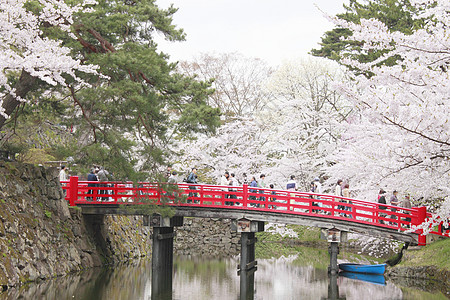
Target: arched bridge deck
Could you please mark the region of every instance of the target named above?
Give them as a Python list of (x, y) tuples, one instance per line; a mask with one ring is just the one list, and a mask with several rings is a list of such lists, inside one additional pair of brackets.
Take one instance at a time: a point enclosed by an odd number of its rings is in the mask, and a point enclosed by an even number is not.
[[(73, 205), (82, 207), (82, 214), (149, 214), (143, 205), (150, 204), (173, 206), (176, 215), (188, 217), (212, 217), (217, 218), (244, 219), (320, 227), (329, 229), (334, 228), (344, 231), (359, 233), (415, 243), (422, 245), (426, 244), (426, 238), (423, 234), (423, 230), (419, 229), (412, 232), (406, 232), (410, 227), (419, 225), (432, 215), (426, 212), (426, 207), (419, 207), (410, 209), (330, 195), (322, 195), (302, 192), (256, 188), (245, 186), (235, 187), (210, 185), (180, 184), (142, 183), (137, 184), (117, 182), (95, 182), (79, 181), (77, 177), (73, 175), (63, 188), (67, 191), (67, 200)], [(439, 226), (438, 230), (432, 231), (433, 234), (449, 237), (449, 233), (443, 233)]]

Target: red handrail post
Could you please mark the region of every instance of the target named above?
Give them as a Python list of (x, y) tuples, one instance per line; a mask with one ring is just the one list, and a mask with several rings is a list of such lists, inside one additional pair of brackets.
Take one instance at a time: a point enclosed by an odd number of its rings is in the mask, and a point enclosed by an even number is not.
[(247, 208), (248, 192), (248, 184), (244, 184), (243, 187), (243, 206), (241, 207)]
[(158, 205), (161, 204), (162, 188), (161, 184), (158, 182), (157, 181), (157, 186), (156, 190), (157, 194), (157, 203)]
[(75, 206), (75, 201), (77, 200), (78, 194), (78, 176), (72, 176), (70, 177), (69, 186), (70, 192), (69, 201), (69, 205), (71, 206)]
[(332, 197), (331, 202), (332, 202), (331, 207), (331, 216), (335, 216), (336, 199), (336, 197)]
[[(416, 208), (417, 213), (417, 217), (412, 219), (412, 224), (417, 226), (423, 223), (426, 219), (426, 214), (427, 214), (425, 205), (421, 207)], [(419, 235), (418, 240), (418, 245), (421, 246), (425, 246), (426, 244), (426, 235), (423, 235), (423, 229), (419, 229), (418, 231)]]

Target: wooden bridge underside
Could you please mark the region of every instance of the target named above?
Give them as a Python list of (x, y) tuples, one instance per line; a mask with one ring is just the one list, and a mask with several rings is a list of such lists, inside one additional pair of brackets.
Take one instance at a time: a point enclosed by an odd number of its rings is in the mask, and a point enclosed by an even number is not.
[[(367, 224), (358, 223), (351, 219), (347, 220), (339, 219), (325, 218), (319, 215), (301, 215), (295, 214), (248, 210), (244, 211), (235, 209), (198, 207), (174, 206), (175, 212), (175, 216), (206, 218), (233, 219), (248, 219), (254, 221), (260, 221), (287, 224), (291, 224), (329, 229), (334, 228), (343, 231), (371, 236), (386, 238), (406, 242), (410, 242), (414, 245), (418, 243), (418, 234), (400, 232), (396, 229), (388, 228)], [(144, 210), (131, 206), (111, 204), (107, 205), (99, 205), (91, 204), (89, 205), (80, 205), (83, 214), (90, 215), (144, 215), (149, 214)]]

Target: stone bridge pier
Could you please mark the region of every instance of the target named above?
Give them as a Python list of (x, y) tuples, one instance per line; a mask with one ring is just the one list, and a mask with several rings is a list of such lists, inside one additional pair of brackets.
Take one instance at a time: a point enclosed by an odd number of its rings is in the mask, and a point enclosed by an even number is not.
[[(174, 248), (174, 236), (175, 238), (174, 226), (183, 226), (183, 216), (176, 216), (171, 218), (158, 215), (143, 215), (144, 226), (153, 226), (152, 245), (152, 300), (161, 299), (172, 299), (173, 252)], [(245, 219), (232, 220), (231, 227), (231, 231), (241, 232), (241, 247), (240, 260), (237, 273), (240, 278), (240, 300), (249, 300), (254, 299), (254, 274), (257, 269), (257, 262), (255, 259), (255, 245), (257, 241), (254, 233), (264, 231), (264, 222)]]

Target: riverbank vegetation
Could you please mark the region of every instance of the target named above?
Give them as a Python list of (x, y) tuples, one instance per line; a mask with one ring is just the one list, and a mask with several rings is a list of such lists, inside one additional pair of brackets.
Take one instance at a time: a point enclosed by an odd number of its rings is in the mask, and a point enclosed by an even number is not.
[(422, 247), (417, 250), (410, 250), (406, 251), (403, 259), (399, 266), (433, 266), (439, 269), (445, 270), (450, 272), (450, 239), (443, 239), (445, 240), (440, 240), (423, 247)]

